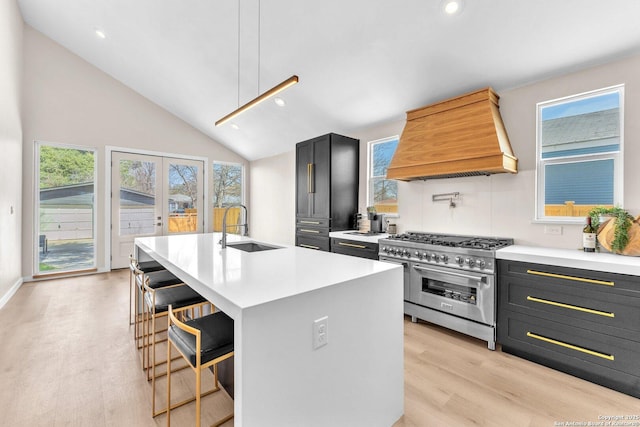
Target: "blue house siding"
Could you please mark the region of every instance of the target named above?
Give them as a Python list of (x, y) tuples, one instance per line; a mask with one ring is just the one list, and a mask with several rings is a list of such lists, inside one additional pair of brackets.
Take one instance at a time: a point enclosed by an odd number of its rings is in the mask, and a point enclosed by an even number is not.
[(614, 163), (612, 159), (572, 163), (545, 165), (545, 204), (563, 204), (567, 201), (574, 201), (576, 205), (613, 205), (613, 183)]

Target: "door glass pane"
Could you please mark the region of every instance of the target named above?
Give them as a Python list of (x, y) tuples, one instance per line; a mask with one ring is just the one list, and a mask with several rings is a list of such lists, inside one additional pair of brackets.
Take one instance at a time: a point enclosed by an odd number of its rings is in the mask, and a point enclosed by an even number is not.
[(119, 168), (120, 180), (120, 209), (119, 213), (120, 221), (120, 236), (154, 234), (155, 230), (156, 182), (156, 162), (129, 160), (120, 160)]
[(175, 233), (196, 232), (198, 221), (197, 203), (198, 191), (198, 167), (191, 165), (184, 165), (172, 163), (169, 166), (168, 185), (169, 183), (168, 193), (169, 233)]
[(95, 174), (95, 154), (93, 150), (85, 150), (38, 144), (39, 178), (39, 190), (38, 217), (39, 229), (36, 243), (39, 255), (38, 273), (79, 270), (95, 268), (94, 214), (95, 204), (94, 190)]
[[(241, 164), (221, 163), (213, 163), (213, 170), (214, 189), (213, 200), (213, 217), (214, 231), (218, 232), (222, 231), (222, 226), (224, 213), (229, 206), (240, 204), (244, 201), (242, 192), (243, 186), (242, 180), (243, 176), (243, 167)], [(240, 227), (231, 226), (246, 222), (241, 217), (242, 213), (239, 207), (230, 208), (227, 214), (227, 232), (238, 234), (244, 230)]]

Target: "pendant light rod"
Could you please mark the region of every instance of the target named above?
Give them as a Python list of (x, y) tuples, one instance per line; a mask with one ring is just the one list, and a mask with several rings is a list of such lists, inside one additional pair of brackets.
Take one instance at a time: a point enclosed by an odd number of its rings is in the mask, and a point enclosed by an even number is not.
[(215, 122), (215, 126), (221, 125), (242, 113), (264, 101), (273, 96), (281, 92), (294, 84), (298, 83), (299, 79), (297, 75), (292, 76), (276, 86), (275, 86), (232, 112)]

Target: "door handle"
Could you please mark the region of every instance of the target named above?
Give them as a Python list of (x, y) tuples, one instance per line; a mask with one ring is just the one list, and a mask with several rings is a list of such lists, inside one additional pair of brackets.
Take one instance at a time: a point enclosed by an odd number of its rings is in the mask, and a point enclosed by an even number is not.
[(162, 224), (163, 223), (159, 222), (155, 225), (160, 226), (162, 226)]
[(435, 273), (442, 275), (443, 277), (447, 277), (444, 275), (448, 275), (463, 278), (480, 282), (485, 282), (487, 277), (488, 276), (482, 275), (477, 276), (451, 272), (444, 272), (440, 270), (422, 267), (414, 266), (414, 270), (423, 271)]
[(308, 175), (308, 193), (314, 193), (314, 164), (312, 163), (308, 163), (307, 167)]
[(362, 245), (347, 243), (343, 242), (339, 242), (337, 243), (341, 246), (345, 246), (360, 249), (366, 249), (366, 246)]
[(319, 248), (321, 247), (311, 245), (301, 244), (300, 245), (301, 247), (317, 250), (321, 249)]

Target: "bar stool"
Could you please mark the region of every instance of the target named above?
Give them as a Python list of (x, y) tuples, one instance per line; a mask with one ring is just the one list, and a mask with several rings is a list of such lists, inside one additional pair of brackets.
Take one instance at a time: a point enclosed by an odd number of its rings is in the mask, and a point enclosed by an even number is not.
[(164, 410), (156, 412), (155, 407), (155, 381), (157, 377), (167, 375), (164, 372), (156, 376), (156, 367), (165, 363), (170, 366), (172, 359), (167, 359), (161, 362), (156, 362), (156, 344), (165, 341), (156, 339), (156, 320), (160, 317), (167, 316), (169, 307), (173, 306), (180, 309), (185, 312), (189, 311), (190, 317), (195, 318), (195, 310), (197, 307), (199, 316), (203, 315), (204, 308), (209, 304), (207, 300), (191, 288), (185, 285), (180, 285), (168, 286), (157, 289), (150, 288), (148, 285), (149, 279), (147, 276), (144, 290), (144, 312), (143, 317), (146, 325), (143, 343), (143, 359), (146, 351), (146, 364), (147, 380), (152, 382), (152, 416), (154, 417), (166, 411)]
[[(170, 427), (170, 410), (196, 400), (196, 427), (200, 427), (201, 419), (201, 398), (220, 389), (218, 382), (218, 364), (234, 355), (234, 321), (227, 315), (220, 311), (195, 319), (184, 322), (177, 319), (174, 308), (169, 306), (169, 326), (168, 335), (167, 358), (171, 358), (171, 350), (173, 345), (194, 371), (196, 376), (196, 382), (195, 397), (176, 404), (171, 405), (171, 366), (167, 363), (167, 426)], [(201, 371), (214, 366), (214, 388), (201, 395)], [(212, 425), (217, 427), (233, 418), (235, 414), (231, 413)]]
[[(140, 301), (145, 291), (145, 282), (149, 288), (156, 289), (184, 284), (181, 279), (166, 270), (160, 270), (147, 273), (135, 267), (133, 268), (134, 282), (136, 284), (135, 303), (135, 310), (137, 322), (135, 323), (134, 336), (137, 349), (143, 348), (144, 342), (142, 338), (143, 331), (141, 325), (144, 321), (144, 304), (142, 304), (143, 311), (141, 320), (139, 310), (141, 305)], [(146, 368), (143, 359), (143, 367)], [(141, 339), (143, 342), (142, 346), (140, 343)]]
[[(134, 310), (132, 310), (132, 294), (134, 290), (133, 283), (134, 274), (134, 270), (137, 269), (147, 273), (150, 273), (156, 271), (164, 270), (164, 267), (156, 261), (147, 261), (140, 263), (130, 253), (129, 260), (129, 266), (130, 270), (129, 281), (130, 288), (129, 291), (129, 325), (131, 325), (135, 322), (132, 318), (132, 314)], [(136, 305), (135, 312), (139, 314), (137, 304)], [(137, 318), (134, 320), (138, 320)], [(136, 296), (137, 299), (137, 293)]]

